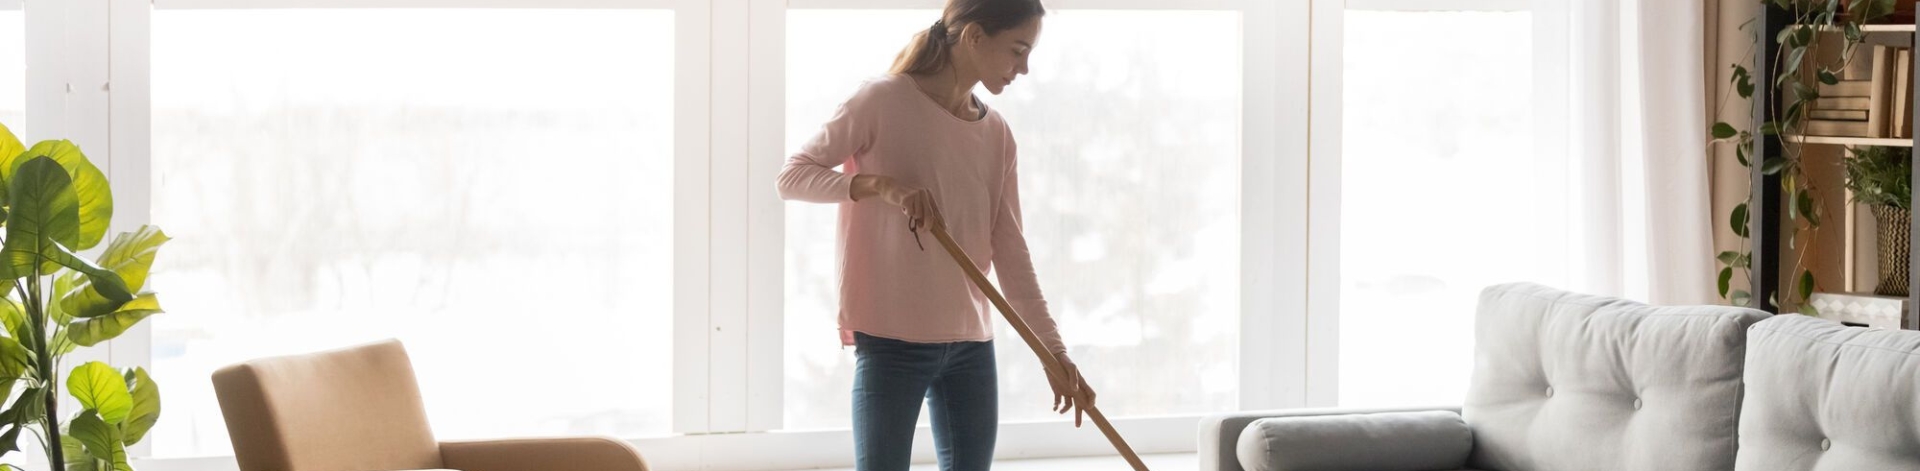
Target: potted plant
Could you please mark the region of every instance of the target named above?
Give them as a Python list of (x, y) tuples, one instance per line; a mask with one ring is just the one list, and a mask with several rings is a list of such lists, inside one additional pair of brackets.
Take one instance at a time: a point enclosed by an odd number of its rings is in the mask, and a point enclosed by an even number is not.
[(1879, 281), (1874, 291), (1878, 295), (1907, 296), (1909, 282), (1908, 257), (1912, 168), (1911, 149), (1894, 147), (1865, 146), (1849, 149), (1849, 155), (1843, 161), (1846, 172), (1845, 186), (1853, 193), (1853, 202), (1867, 205), (1874, 214), (1876, 223), (1879, 271)]
[[(157, 250), (169, 238), (152, 225), (116, 235), (92, 261), (77, 254), (105, 242), (114, 203), (105, 175), (70, 140), (46, 140), (26, 149), (5, 125), (0, 125), (0, 294), (0, 394), (0, 459), (19, 449), (18, 440), (25, 431), (37, 436), (49, 463), (67, 471), (131, 471), (126, 447), (142, 440), (160, 416), (159, 388), (143, 368), (120, 370), (102, 362), (87, 362), (61, 374), (61, 359), (75, 349), (108, 341), (150, 316), (162, 312), (155, 294), (143, 290)], [(61, 415), (61, 389), (77, 400), (80, 410)], [(13, 464), (0, 464), (0, 470), (21, 470)]]
[[(1883, 21), (1896, 8), (1894, 0), (1767, 0), (1762, 4), (1777, 10), (1767, 14), (1786, 15), (1786, 27), (1772, 34), (1763, 30), (1765, 23), (1750, 21), (1740, 27), (1749, 32), (1756, 48), (1765, 40), (1777, 45), (1764, 70), (1749, 70), (1746, 56), (1731, 65), (1733, 72), (1729, 84), (1738, 97), (1721, 103), (1743, 102), (1761, 120), (1742, 129), (1727, 122), (1715, 122), (1709, 131), (1712, 142), (1731, 144), (1738, 163), (1779, 179), (1782, 195), (1762, 206), (1787, 218), (1777, 233), (1763, 235), (1769, 241), (1781, 236), (1789, 247), (1813, 246), (1824, 218), (1815, 195), (1820, 193), (1813, 178), (1805, 172), (1802, 141), (1814, 102), (1821, 98), (1820, 85), (1837, 85), (1843, 71), (1850, 67), (1855, 49), (1867, 43), (1865, 26)], [(1751, 223), (1762, 216), (1749, 213), (1752, 194), (1746, 200), (1731, 209), (1725, 221), (1740, 241), (1736, 250), (1721, 251), (1716, 257), (1722, 267), (1718, 275), (1718, 294), (1733, 304), (1762, 308), (1771, 307), (1818, 315), (1809, 300), (1819, 284), (1804, 257), (1794, 257), (1777, 292), (1760, 299), (1746, 290), (1733, 288), (1736, 272), (1750, 280), (1756, 275), (1753, 261)], [(1778, 145), (1774, 153), (1759, 153), (1768, 138)], [(1768, 90), (1769, 101), (1752, 100), (1758, 90)], [(1822, 60), (1822, 51), (1832, 51), (1834, 60)]]

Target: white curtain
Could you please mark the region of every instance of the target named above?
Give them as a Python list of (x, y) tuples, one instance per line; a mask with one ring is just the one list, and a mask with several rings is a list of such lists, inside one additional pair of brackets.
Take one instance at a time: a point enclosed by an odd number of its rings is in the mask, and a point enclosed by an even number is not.
[[(1568, 255), (1566, 289), (1619, 296), (1660, 304), (1708, 304), (1717, 300), (1712, 242), (1714, 218), (1710, 207), (1703, 65), (1704, 0), (1587, 0), (1571, 2), (1535, 1), (1537, 11), (1560, 13), (1567, 30), (1566, 64), (1564, 122), (1547, 116), (1541, 123), (1564, 128), (1543, 130), (1543, 141), (1565, 146), (1566, 165), (1562, 177), (1567, 184), (1564, 202), (1552, 199), (1565, 214)], [(1557, 19), (1547, 19), (1541, 31), (1548, 34)], [(1552, 139), (1562, 129), (1566, 139)]]

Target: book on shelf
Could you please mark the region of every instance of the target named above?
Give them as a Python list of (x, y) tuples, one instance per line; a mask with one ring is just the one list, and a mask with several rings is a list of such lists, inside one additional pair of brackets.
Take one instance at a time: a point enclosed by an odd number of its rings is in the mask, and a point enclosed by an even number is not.
[(1888, 113), (1894, 109), (1889, 107), (1891, 95), (1890, 85), (1893, 81), (1892, 66), (1894, 62), (1894, 49), (1883, 45), (1875, 45), (1871, 47), (1872, 61), (1868, 65), (1873, 69), (1870, 82), (1868, 115), (1864, 134), (1857, 134), (1864, 137), (1886, 137), (1892, 135), (1888, 132), (1890, 119)]
[(1913, 122), (1912, 89), (1914, 85), (1912, 70), (1912, 48), (1901, 48), (1896, 51), (1893, 70), (1892, 98), (1889, 104), (1893, 110), (1890, 114), (1890, 136), (1898, 138), (1911, 138)]
[(1820, 96), (1824, 98), (1830, 97), (1834, 98), (1847, 97), (1870, 97), (1871, 80), (1844, 80), (1833, 84), (1819, 83), (1817, 88)]
[(1852, 56), (1842, 70), (1839, 79), (1851, 81), (1856, 80), (1864, 81), (1872, 79), (1873, 67), (1874, 48), (1862, 47), (1855, 47), (1852, 52)]
[(1866, 121), (1869, 113), (1865, 110), (1842, 110), (1814, 109), (1809, 111), (1809, 115), (1810, 119), (1841, 121)]
[(1811, 109), (1816, 110), (1849, 110), (1866, 111), (1871, 109), (1871, 99), (1867, 97), (1824, 97), (1813, 100)]
[(1805, 128), (1801, 134), (1812, 136), (1859, 137), (1873, 137), (1867, 121), (1845, 121), (1810, 119), (1805, 122)]

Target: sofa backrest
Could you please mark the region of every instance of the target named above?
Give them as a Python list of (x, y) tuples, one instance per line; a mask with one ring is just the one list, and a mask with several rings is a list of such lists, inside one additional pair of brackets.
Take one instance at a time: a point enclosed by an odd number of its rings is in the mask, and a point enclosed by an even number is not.
[(1783, 471), (1838, 470), (1863, 471), (1920, 469), (1920, 332), (1845, 327), (1835, 322), (1796, 315), (1783, 315), (1755, 325), (1749, 334), (1744, 411), (1740, 421), (1737, 471)]
[(1498, 471), (1656, 470), (1673, 471), (1724, 471), (1732, 469), (1735, 458), (1747, 329), (1768, 316), (1763, 311), (1725, 306), (1656, 307), (1618, 299), (1576, 294), (1530, 284), (1494, 285), (1483, 291), (1476, 320), (1474, 373), (1462, 415), (1475, 434), (1470, 468)]

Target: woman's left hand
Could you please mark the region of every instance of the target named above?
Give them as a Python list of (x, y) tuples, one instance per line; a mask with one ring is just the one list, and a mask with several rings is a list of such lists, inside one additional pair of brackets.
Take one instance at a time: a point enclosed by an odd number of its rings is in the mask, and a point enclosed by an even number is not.
[(1081, 427), (1085, 408), (1094, 407), (1096, 394), (1084, 381), (1080, 375), (1077, 366), (1066, 354), (1062, 353), (1056, 357), (1065, 371), (1049, 373), (1048, 378), (1054, 393), (1054, 411), (1064, 414), (1072, 410), (1075, 414), (1075, 427)]

